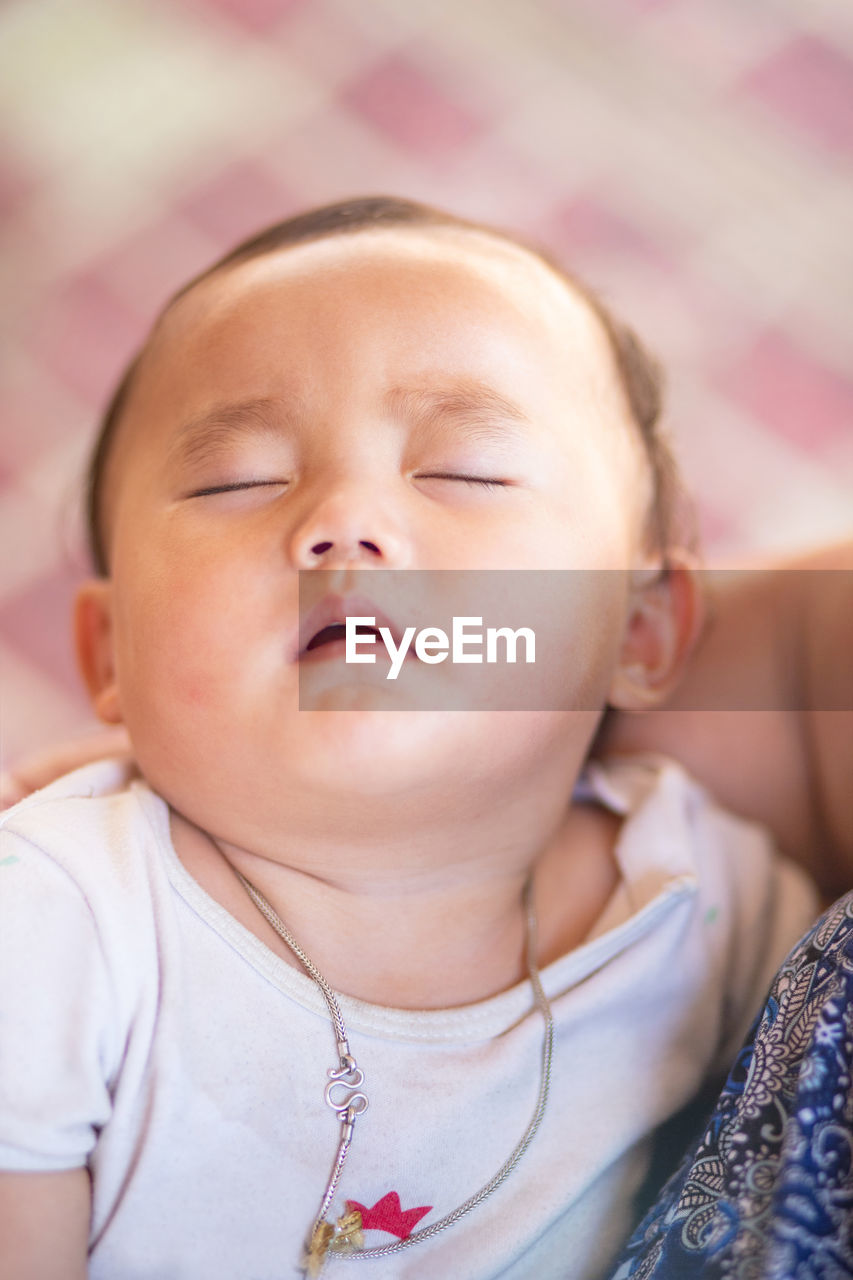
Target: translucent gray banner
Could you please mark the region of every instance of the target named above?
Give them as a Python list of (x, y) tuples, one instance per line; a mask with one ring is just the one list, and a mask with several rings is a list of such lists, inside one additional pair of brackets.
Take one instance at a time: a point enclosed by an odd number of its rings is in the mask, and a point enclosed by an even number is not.
[(445, 571), (350, 569), (305, 571), (299, 574), (299, 635), (291, 656), (299, 668), (300, 710), (600, 710), (610, 703), (635, 711), (658, 705), (690, 711), (853, 711), (853, 571), (843, 570), (625, 570)]

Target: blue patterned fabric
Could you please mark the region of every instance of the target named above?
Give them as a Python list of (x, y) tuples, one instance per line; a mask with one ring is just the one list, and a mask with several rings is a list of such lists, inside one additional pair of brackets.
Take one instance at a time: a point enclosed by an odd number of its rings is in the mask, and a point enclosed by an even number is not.
[(631, 1238), (613, 1280), (712, 1280), (832, 1280), (853, 1275), (853, 909), (852, 892), (832, 906), (788, 956), (732, 1070), (702, 1136)]

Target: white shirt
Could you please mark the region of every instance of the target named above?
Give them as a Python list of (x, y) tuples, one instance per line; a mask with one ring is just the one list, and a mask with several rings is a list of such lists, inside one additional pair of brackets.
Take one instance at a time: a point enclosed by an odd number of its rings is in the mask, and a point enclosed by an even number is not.
[[(327, 1068), (338, 1064), (328, 1011), (314, 982), (276, 956), (205, 893), (181, 865), (171, 844), (167, 804), (138, 779), (125, 786), (119, 766), (103, 761), (77, 771), (24, 801), (0, 819), (0, 1168), (59, 1171), (88, 1164), (93, 1177), (90, 1280), (280, 1280), (298, 1275), (298, 1261), (330, 1172), (340, 1126), (323, 1099)], [(723, 813), (674, 763), (650, 757), (588, 767), (581, 790), (627, 816), (616, 849), (623, 880), (584, 944), (542, 971), (556, 1021), (551, 1094), (541, 1127), (518, 1168), (488, 1200), (441, 1235), (378, 1261), (330, 1261), (328, 1275), (441, 1280), (586, 1280), (604, 1275), (632, 1224), (632, 1199), (647, 1168), (652, 1135), (736, 1049), (778, 965), (816, 913), (815, 897), (804, 875), (775, 855), (763, 830)], [(500, 1168), (531, 1121), (539, 1083), (544, 1023), (526, 983), (472, 1006), (425, 1012), (392, 1009), (340, 998), (353, 1052), (363, 1070), (371, 1108), (358, 1122), (333, 1215), (350, 1199), (369, 1207), (396, 1191), (404, 1209), (432, 1206), (417, 1226), (427, 1227), (470, 1197)], [(393, 1243), (395, 1235), (371, 1229), (366, 1245)]]

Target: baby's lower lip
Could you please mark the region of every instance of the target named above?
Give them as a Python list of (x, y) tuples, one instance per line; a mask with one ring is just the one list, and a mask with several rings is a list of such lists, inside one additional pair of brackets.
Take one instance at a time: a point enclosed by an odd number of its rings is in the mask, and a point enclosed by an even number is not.
[[(300, 665), (314, 664), (334, 660), (345, 660), (346, 652), (346, 642), (344, 638), (325, 642), (317, 647), (309, 650), (304, 650), (299, 653), (297, 660)], [(385, 647), (381, 642), (377, 642), (374, 649), (376, 657), (376, 665), (390, 664), (390, 658)], [(405, 655), (405, 663), (418, 660), (413, 647)], [(361, 652), (369, 652), (368, 649)]]

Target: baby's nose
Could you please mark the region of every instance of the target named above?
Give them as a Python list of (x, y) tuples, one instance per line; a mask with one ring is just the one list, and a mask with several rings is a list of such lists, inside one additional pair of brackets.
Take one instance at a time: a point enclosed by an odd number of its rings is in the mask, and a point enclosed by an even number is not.
[(403, 568), (411, 566), (411, 550), (401, 517), (380, 501), (377, 495), (359, 491), (339, 489), (314, 505), (305, 514), (292, 533), (290, 551), (296, 568), (332, 568), (342, 564), (360, 564), (366, 567), (389, 568)]

